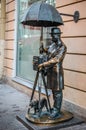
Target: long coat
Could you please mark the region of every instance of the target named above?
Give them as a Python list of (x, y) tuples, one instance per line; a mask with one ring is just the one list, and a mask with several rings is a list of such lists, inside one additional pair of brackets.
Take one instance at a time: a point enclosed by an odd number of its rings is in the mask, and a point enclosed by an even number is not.
[(63, 60), (65, 56), (67, 48), (66, 47), (64, 44), (64, 43), (61, 42), (61, 46), (59, 46), (59, 47), (56, 51), (54, 56), (46, 63), (45, 62), (45, 66), (53, 66), (49, 68), (47, 74), (47, 88), (50, 89), (58, 90), (56, 89), (60, 90), (64, 89), (64, 78), (63, 67), (62, 66)]

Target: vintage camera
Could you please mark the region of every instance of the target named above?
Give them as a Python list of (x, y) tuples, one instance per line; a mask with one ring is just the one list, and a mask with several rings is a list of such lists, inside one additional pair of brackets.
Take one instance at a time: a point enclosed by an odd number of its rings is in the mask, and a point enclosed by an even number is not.
[(47, 61), (48, 60), (48, 56), (46, 55), (42, 55), (38, 56), (33, 56), (33, 70), (38, 71), (38, 65), (43, 63)]

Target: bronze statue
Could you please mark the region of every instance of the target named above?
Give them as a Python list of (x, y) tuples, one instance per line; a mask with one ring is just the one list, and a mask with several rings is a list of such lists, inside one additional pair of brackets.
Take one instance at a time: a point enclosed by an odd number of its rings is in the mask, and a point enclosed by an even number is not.
[(34, 114), (38, 113), (39, 111), (42, 112), (42, 108), (43, 110), (44, 106), (47, 110), (48, 111), (47, 101), (46, 98), (42, 98), (40, 101), (40, 108), (39, 105), (39, 100), (35, 100), (30, 102), (29, 106), (34, 109)]
[(55, 119), (59, 117), (60, 117), (60, 113), (62, 102), (62, 100), (63, 96), (62, 91), (64, 88), (64, 76), (62, 64), (63, 64), (63, 60), (65, 56), (67, 49), (63, 42), (62, 41), (60, 35), (61, 37), (61, 32), (59, 28), (55, 27), (56, 28), (52, 28), (51, 31), (51, 35), (52, 39), (51, 44), (48, 48), (43, 48), (43, 49), (42, 53), (46, 53), (46, 54), (48, 57), (48, 61), (41, 63), (38, 67), (40, 71), (44, 69), (45, 70), (47, 70), (45, 75), (47, 75), (47, 89), (51, 89), (53, 94), (53, 98), (54, 102), (51, 114), (50, 115), (50, 119)]

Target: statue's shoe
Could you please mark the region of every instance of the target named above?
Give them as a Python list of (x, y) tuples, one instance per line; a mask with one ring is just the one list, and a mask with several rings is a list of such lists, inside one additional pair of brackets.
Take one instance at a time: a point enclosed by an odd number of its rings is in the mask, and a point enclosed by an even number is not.
[(50, 114), (49, 118), (50, 120), (54, 120), (60, 118), (61, 117), (61, 113), (56, 112), (52, 112), (54, 113)]

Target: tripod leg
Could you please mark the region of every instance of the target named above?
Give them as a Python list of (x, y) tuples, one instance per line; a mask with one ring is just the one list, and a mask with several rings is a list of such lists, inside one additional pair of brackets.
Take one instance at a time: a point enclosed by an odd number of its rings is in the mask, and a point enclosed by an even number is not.
[(38, 89), (39, 93), (39, 105), (38, 103), (39, 107), (38, 105), (39, 109), (39, 116), (40, 118), (41, 111), (40, 107), (40, 103), (41, 95), (40, 96), (41, 92), (41, 87), (39, 85), (39, 91)]
[[(39, 74), (38, 70), (36, 76), (35, 81), (33, 87), (32, 96), (31, 94), (30, 103), (32, 101), (34, 94), (37, 82), (39, 75)], [(30, 109), (29, 107), (28, 112), (29, 114)]]
[(45, 89), (46, 93), (47, 99), (49, 106), (49, 110), (51, 113), (51, 108), (50, 101), (48, 95), (47, 86), (45, 80), (44, 74), (41, 72), (42, 76)]

